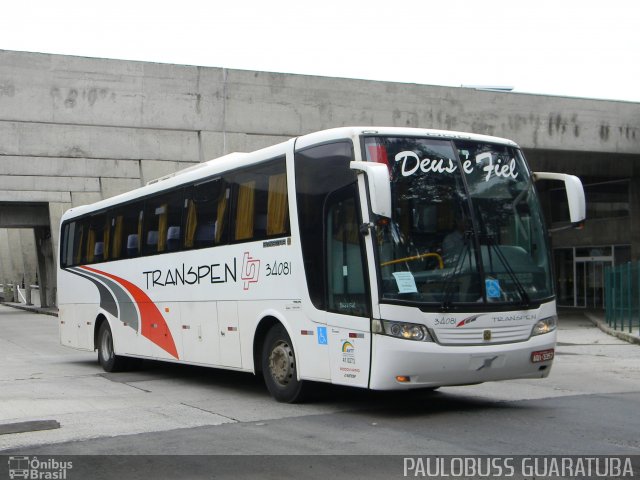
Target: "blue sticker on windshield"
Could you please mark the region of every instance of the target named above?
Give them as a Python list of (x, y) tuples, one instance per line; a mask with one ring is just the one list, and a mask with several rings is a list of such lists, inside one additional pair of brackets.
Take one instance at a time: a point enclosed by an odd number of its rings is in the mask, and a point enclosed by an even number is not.
[(317, 327), (317, 331), (318, 335), (317, 336), (318, 340), (318, 344), (323, 345), (324, 345), (328, 344), (327, 335), (327, 328), (325, 327)]
[(487, 296), (489, 298), (500, 298), (501, 294), (501, 290), (499, 280), (495, 279), (487, 279), (485, 280)]

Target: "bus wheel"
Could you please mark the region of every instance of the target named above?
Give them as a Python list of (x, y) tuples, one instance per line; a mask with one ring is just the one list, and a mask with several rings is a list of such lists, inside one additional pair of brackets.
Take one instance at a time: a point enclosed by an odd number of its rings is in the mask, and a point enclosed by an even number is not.
[(108, 322), (104, 321), (102, 324), (99, 331), (98, 340), (98, 360), (103, 369), (108, 372), (115, 372), (123, 370), (126, 362), (126, 358), (115, 355), (113, 345), (113, 337)]
[(266, 385), (271, 395), (279, 402), (293, 403), (302, 401), (306, 383), (297, 379), (297, 373), (295, 353), (289, 336), (282, 325), (276, 325), (270, 329), (265, 339), (262, 351), (262, 370)]

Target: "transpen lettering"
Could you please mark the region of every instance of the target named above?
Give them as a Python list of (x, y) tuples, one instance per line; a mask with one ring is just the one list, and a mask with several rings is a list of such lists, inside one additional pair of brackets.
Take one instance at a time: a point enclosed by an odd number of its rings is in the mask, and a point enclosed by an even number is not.
[(233, 263), (215, 264), (208, 264), (188, 267), (184, 264), (178, 267), (162, 270), (158, 269), (144, 272), (147, 289), (157, 287), (185, 285), (198, 285), (204, 283), (215, 284), (226, 283), (230, 281), (236, 282), (237, 272), (236, 260), (234, 257)]

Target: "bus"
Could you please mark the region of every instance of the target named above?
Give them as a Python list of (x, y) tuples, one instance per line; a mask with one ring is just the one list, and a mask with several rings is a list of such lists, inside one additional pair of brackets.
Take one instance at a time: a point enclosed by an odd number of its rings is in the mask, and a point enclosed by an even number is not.
[(557, 320), (549, 241), (535, 186), (536, 179), (563, 181), (571, 217), (569, 226), (578, 226), (585, 218), (585, 197), (579, 178), (564, 174), (531, 172), (518, 145), (510, 140), (476, 134), (412, 128), (345, 127), (308, 134), (252, 153), (232, 153), (150, 182), (136, 190), (65, 212), (61, 220), (58, 279), (60, 342), (64, 345), (98, 353), (99, 363), (108, 373), (124, 369), (145, 358), (262, 374), (271, 396), (282, 402), (301, 401), (315, 381), (378, 390), (433, 388), (519, 378), (548, 377), (553, 362)]

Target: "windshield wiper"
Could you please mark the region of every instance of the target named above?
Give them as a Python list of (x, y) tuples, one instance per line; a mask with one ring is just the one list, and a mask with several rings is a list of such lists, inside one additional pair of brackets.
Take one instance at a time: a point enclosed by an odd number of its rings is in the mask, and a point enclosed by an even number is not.
[(457, 256), (456, 262), (452, 271), (446, 278), (443, 287), (443, 298), (440, 307), (440, 311), (447, 311), (451, 309), (451, 303), (452, 289), (450, 288), (454, 279), (457, 275), (459, 266), (463, 265), (471, 244), (470, 239), (473, 234), (472, 230), (464, 232), (463, 246), (462, 250)]
[(503, 265), (505, 269), (515, 286), (522, 301), (522, 305), (526, 307), (530, 305), (530, 299), (524, 287), (518, 278), (515, 272), (494, 239), (493, 235), (489, 234), (484, 235), (487, 241), (489, 260), (492, 272), (493, 270), (492, 264), (491, 247), (495, 251), (498, 258)]

